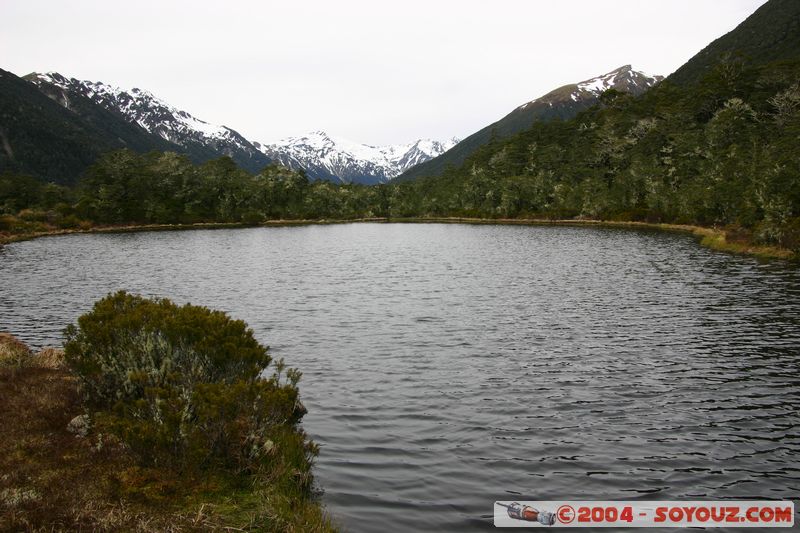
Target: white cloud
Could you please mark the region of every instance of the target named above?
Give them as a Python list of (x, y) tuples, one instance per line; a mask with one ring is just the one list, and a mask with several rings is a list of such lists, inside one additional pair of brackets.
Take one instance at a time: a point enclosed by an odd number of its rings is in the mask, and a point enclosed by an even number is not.
[(628, 63), (650, 73), (669, 74), (712, 40), (731, 30), (766, 0), (629, 0), (556, 2), (532, 0), (293, 1), (142, 1), (136, 2), (3, 0), (0, 10), (0, 49), (4, 50), (2, 67), (20, 75), (33, 71), (53, 70), (82, 79), (98, 80), (124, 87), (141, 87), (207, 121), (228, 125), (255, 140), (268, 141), (317, 129), (367, 143), (403, 142), (420, 137), (463, 137), (508, 113), (511, 109), (562, 84), (580, 81)]

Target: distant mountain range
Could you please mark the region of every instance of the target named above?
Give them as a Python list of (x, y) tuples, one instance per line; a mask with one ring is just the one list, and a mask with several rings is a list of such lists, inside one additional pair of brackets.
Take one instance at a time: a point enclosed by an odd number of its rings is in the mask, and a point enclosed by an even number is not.
[(370, 184), (385, 183), (413, 167), (440, 155), (454, 146), (459, 140), (440, 141), (421, 139), (408, 144), (377, 146), (366, 145), (332, 137), (320, 130), (300, 137), (291, 137), (273, 144), (258, 146), (266, 155), (284, 166), (294, 169), (304, 169), (310, 177), (337, 182)]
[(552, 91), (541, 97), (521, 105), (503, 118), (467, 137), (444, 154), (412, 168), (399, 177), (400, 181), (424, 176), (439, 175), (449, 166), (458, 166), (479, 147), (489, 143), (492, 138), (501, 139), (531, 128), (532, 122), (559, 119), (564, 120), (572, 118), (580, 112), (598, 103), (601, 94), (607, 90), (612, 89), (638, 96), (662, 80), (664, 76), (651, 76), (640, 71), (633, 70), (632, 65), (626, 65), (610, 72), (582, 82), (563, 86)]
[[(52, 72), (29, 74), (23, 78), (34, 85), (52, 100), (68, 111), (90, 122), (112, 122), (126, 121), (130, 129), (149, 141), (133, 146), (124, 139), (114, 142), (115, 135), (111, 132), (111, 144), (114, 148), (127, 147), (140, 151), (155, 149), (176, 151), (189, 155), (192, 160), (198, 162), (229, 155), (240, 167), (255, 173), (273, 161), (296, 170), (303, 169), (311, 180), (327, 180), (339, 183), (357, 183), (368, 184), (385, 183), (417, 164), (438, 156), (453, 146), (458, 140), (440, 141), (424, 139), (401, 145), (373, 146), (330, 137), (325, 132), (314, 132), (304, 136), (288, 138), (269, 145), (251, 141), (229, 127), (210, 124), (161, 100), (148, 91), (137, 88), (126, 90), (100, 82), (83, 81)], [(33, 172), (39, 176), (52, 179), (52, 173)], [(103, 114), (103, 121), (95, 119), (98, 114)]]
[(310, 179), (346, 183), (374, 184), (440, 173), (448, 165), (459, 165), (472, 152), (495, 137), (506, 137), (528, 128), (536, 120), (567, 119), (597, 103), (601, 93), (610, 88), (637, 95), (656, 84), (661, 78), (635, 71), (628, 65), (596, 78), (559, 88), (538, 99), (523, 104), (502, 119), (461, 141), (454, 139), (443, 141), (421, 139), (405, 144), (377, 146), (352, 142), (318, 131), (268, 144), (249, 140), (231, 128), (208, 123), (161, 100), (148, 91), (137, 88), (125, 90), (100, 82), (76, 80), (55, 72), (29, 74), (22, 79), (1, 70), (0, 83), (4, 88), (0, 96), (0, 169), (26, 173), (61, 183), (72, 183), (102, 152), (126, 147), (138, 152), (157, 150), (184, 153), (197, 163), (225, 156), (231, 157), (237, 165), (255, 174), (273, 161), (296, 170), (303, 169)]

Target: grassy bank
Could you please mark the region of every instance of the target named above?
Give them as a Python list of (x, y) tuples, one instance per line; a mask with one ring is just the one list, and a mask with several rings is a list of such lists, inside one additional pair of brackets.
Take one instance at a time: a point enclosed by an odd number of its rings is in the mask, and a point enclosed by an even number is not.
[(0, 531), (135, 531), (158, 532), (212, 530), (223, 531), (334, 531), (319, 504), (312, 499), (299, 498), (278, 480), (256, 478), (220, 469), (209, 469), (188, 474), (168, 469), (142, 465), (118, 439), (91, 431), (83, 437), (70, 421), (85, 411), (76, 376), (63, 365), (63, 352), (49, 348), (35, 355), (10, 335), (0, 334), (0, 397), (4, 401), (0, 413), (0, 427), (4, 427), (0, 440)]
[(489, 219), (454, 217), (436, 217), (424, 218), (413, 217), (392, 219), (391, 222), (423, 223), (445, 223), (517, 225), (558, 226), (597, 227), (639, 229), (649, 229), (662, 231), (686, 233), (694, 235), (702, 245), (711, 249), (731, 253), (754, 256), (766, 259), (798, 260), (797, 254), (791, 250), (775, 246), (762, 245), (753, 242), (749, 237), (735, 234), (720, 228), (712, 228), (690, 225), (686, 225), (629, 221), (614, 221), (583, 219)]
[(147, 225), (87, 226), (71, 229), (45, 228), (37, 227), (29, 231), (9, 232), (0, 232), (0, 245), (48, 236), (82, 233), (114, 233), (148, 231), (173, 231), (207, 229), (225, 229), (251, 227), (275, 227), (366, 222), (495, 224), (514, 225), (579, 226), (644, 229), (686, 233), (694, 235), (702, 245), (714, 250), (769, 259), (799, 260), (798, 254), (789, 249), (754, 243), (751, 237), (722, 229), (688, 225), (640, 222), (632, 221), (614, 221), (579, 219), (490, 219), (455, 217), (407, 217), (401, 218), (315, 219), (289, 220), (273, 220), (258, 224), (228, 223), (169, 224)]

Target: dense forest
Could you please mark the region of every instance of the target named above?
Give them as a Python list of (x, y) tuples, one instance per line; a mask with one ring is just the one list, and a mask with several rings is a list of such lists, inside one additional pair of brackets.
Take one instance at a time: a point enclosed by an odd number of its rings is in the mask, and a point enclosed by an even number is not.
[(9, 175), (0, 177), (0, 209), (6, 214), (0, 221), (0, 230), (14, 230), (13, 225), (28, 222), (47, 222), (65, 228), (89, 224), (146, 224), (222, 222), (238, 222), (251, 224), (278, 219), (355, 218), (365, 216), (383, 216), (389, 213), (379, 207), (385, 188), (352, 185), (339, 187), (328, 182), (310, 182), (304, 174), (275, 165), (268, 166), (255, 176), (241, 169), (227, 156), (195, 166), (185, 155), (156, 152), (140, 155), (128, 150), (121, 150), (104, 155), (88, 170), (75, 188), (42, 183), (33, 178)]
[(304, 174), (273, 165), (254, 175), (240, 169), (227, 157), (195, 166), (185, 155), (156, 152), (140, 155), (126, 149), (101, 156), (73, 188), (43, 183), (33, 178), (6, 174), (0, 178), (0, 231), (19, 231), (37, 222), (65, 228), (98, 224), (232, 222), (253, 224), (276, 219), (343, 219), (383, 217), (575, 218), (679, 223), (724, 227), (759, 243), (776, 244), (795, 250), (800, 246), (800, 163), (796, 151), (800, 142), (800, 61), (782, 61), (753, 66), (729, 56), (690, 88), (667, 81), (637, 98), (610, 90), (602, 95), (601, 103), (570, 120), (533, 124), (531, 129), (510, 138), (492, 141), (472, 154), (461, 167), (449, 167), (442, 176), (379, 186), (341, 185), (309, 181)]

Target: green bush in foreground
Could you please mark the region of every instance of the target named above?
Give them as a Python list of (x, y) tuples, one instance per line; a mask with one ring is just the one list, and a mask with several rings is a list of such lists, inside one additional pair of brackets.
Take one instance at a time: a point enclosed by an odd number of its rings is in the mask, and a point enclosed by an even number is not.
[[(166, 299), (153, 300), (119, 291), (97, 302), (92, 311), (79, 318), (77, 327), (71, 326), (66, 329), (65, 359), (77, 375), (97, 431), (114, 435), (146, 465), (175, 468), (179, 470), (221, 468), (235, 472), (261, 473), (276, 481), (276, 475), (302, 494), (311, 487), (311, 463), (317, 449), (297, 425), (306, 411), (298, 400), (299, 371), (284, 368), (282, 361), (273, 363), (267, 349), (259, 344), (244, 322), (229, 318), (225, 313), (191, 305), (179, 306)], [(271, 366), (272, 376), (262, 378)]]

